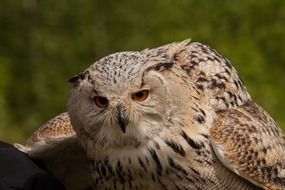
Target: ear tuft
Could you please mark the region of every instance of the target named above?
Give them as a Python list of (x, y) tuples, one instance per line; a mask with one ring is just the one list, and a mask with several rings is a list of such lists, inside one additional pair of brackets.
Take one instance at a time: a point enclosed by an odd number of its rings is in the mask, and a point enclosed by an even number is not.
[(68, 82), (72, 83), (76, 83), (82, 80), (84, 80), (84, 78), (85, 78), (83, 73), (79, 73), (81, 74), (78, 74), (69, 79)]
[(74, 85), (77, 85), (87, 77), (85, 76), (89, 73), (87, 71), (85, 72), (83, 72), (76, 75), (70, 78), (68, 81)]
[(191, 40), (192, 39), (186, 39), (186, 40), (179, 42), (175, 42), (170, 44), (168, 50), (168, 54), (172, 62), (173, 59), (176, 59), (177, 54), (179, 54), (187, 48), (187, 46), (188, 46), (192, 43)]

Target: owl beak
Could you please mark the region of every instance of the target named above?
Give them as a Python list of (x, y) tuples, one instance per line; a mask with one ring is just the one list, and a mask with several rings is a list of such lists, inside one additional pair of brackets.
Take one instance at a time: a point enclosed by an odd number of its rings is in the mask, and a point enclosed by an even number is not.
[(117, 106), (117, 116), (118, 122), (120, 127), (124, 134), (126, 131), (126, 130), (128, 123), (128, 119), (126, 117), (125, 112), (122, 108), (121, 106)]

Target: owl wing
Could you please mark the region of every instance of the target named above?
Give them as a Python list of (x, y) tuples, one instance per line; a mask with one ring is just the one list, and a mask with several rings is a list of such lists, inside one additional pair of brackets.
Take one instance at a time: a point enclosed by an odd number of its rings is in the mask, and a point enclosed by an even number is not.
[(18, 144), (14, 144), (19, 150), (25, 153), (34, 160), (49, 171), (60, 180), (61, 183), (65, 186), (67, 190), (79, 190), (88, 189), (92, 187), (92, 178), (89, 167), (89, 163), (85, 152), (78, 142), (75, 133), (72, 128), (69, 118), (68, 113), (63, 113), (49, 121), (37, 130), (28, 140), (25, 145)]
[(217, 118), (210, 130), (210, 134), (213, 148), (215, 153), (220, 161), (230, 170), (254, 184), (265, 189), (276, 190), (285, 189), (285, 138), (281, 131), (274, 122), (272, 118), (257, 105), (253, 101), (249, 101), (242, 106), (235, 109), (225, 110), (217, 112)]

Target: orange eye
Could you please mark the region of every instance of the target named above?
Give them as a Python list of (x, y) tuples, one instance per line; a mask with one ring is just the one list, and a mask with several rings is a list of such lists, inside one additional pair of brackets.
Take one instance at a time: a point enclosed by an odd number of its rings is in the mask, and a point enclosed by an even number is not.
[(95, 96), (94, 99), (95, 103), (99, 108), (103, 108), (108, 106), (108, 99), (104, 97), (99, 96)]
[(136, 93), (135, 92), (132, 96), (132, 99), (138, 101), (142, 101), (146, 100), (149, 94), (149, 90), (143, 90), (141, 91), (140, 91)]

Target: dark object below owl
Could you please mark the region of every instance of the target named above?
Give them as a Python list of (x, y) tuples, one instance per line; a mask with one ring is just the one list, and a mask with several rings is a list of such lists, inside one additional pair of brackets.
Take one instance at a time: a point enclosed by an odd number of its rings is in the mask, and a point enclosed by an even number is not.
[(18, 150), (13, 146), (7, 143), (0, 141), (0, 190), (52, 190), (64, 190), (64, 188), (57, 180), (57, 179), (47, 172), (43, 170), (39, 167), (26, 155)]

